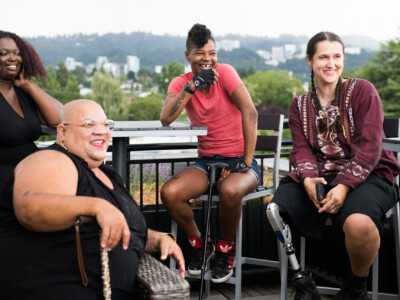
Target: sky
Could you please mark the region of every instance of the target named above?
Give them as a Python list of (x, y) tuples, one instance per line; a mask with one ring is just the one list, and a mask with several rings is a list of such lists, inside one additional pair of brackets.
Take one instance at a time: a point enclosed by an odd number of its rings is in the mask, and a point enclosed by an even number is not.
[(201, 23), (210, 28), (215, 37), (231, 33), (235, 34), (274, 37), (284, 34), (303, 35), (310, 37), (320, 31), (331, 31), (341, 35), (359, 35), (371, 37), (381, 42), (400, 37), (400, 0), (255, 0), (117, 0), (8, 0), (1, 3), (0, 29), (10, 31), (24, 37), (70, 35), (78, 33), (89, 34), (98, 34), (142, 31), (160, 35), (164, 34), (185, 36), (193, 24)]

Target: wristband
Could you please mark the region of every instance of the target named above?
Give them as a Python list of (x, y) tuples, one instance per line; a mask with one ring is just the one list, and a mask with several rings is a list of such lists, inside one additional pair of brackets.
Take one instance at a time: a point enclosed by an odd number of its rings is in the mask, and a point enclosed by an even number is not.
[(195, 89), (194, 92), (190, 87), (189, 83), (187, 82), (184, 86), (184, 90), (190, 94), (192, 95), (195, 93)]
[(176, 236), (175, 238), (174, 234), (170, 233), (166, 233), (160, 232), (159, 235), (162, 236), (169, 236), (175, 243), (176, 241)]

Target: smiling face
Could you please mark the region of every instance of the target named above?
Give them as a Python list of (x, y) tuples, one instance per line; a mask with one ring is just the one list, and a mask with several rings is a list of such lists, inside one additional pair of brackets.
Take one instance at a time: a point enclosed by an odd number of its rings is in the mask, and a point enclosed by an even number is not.
[(13, 39), (9, 38), (0, 38), (0, 80), (5, 81), (14, 80), (19, 73), (21, 69), (22, 63), (22, 59), (21, 54), (16, 44)]
[(94, 122), (97, 124), (103, 124), (106, 122), (107, 118), (102, 108), (96, 102), (88, 100), (75, 100), (65, 105), (62, 117), (62, 123), (57, 127), (58, 133), (57, 141), (60, 145), (61, 140), (67, 148), (68, 151), (84, 159), (88, 164), (90, 169), (99, 167), (106, 157), (106, 152), (110, 142), (111, 135), (111, 131), (102, 125), (97, 126), (92, 133), (88, 128), (83, 127), (85, 124)]
[(315, 78), (317, 81), (320, 87), (333, 84), (336, 85), (337, 82), (343, 71), (344, 61), (344, 51), (343, 47), (341, 43), (336, 41), (321, 41), (316, 44), (316, 49), (315, 53), (312, 58), (306, 57), (309, 67), (313, 69)]
[(192, 71), (193, 75), (196, 75), (202, 71), (206, 69), (216, 68), (215, 67), (217, 63), (217, 53), (215, 44), (210, 38), (207, 43), (202, 47), (200, 48), (194, 45), (189, 49), (185, 53), (185, 58), (190, 64)]

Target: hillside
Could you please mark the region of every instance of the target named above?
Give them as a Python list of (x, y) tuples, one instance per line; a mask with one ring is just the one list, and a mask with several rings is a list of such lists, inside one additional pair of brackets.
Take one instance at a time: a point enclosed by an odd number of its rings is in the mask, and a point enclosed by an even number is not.
[[(155, 35), (144, 32), (134, 32), (130, 34), (123, 33), (99, 35), (95, 34), (89, 35), (78, 34), (69, 36), (43, 37), (27, 38), (35, 47), (46, 66), (55, 65), (60, 61), (64, 61), (67, 56), (72, 57), (86, 65), (95, 62), (98, 56), (107, 56), (110, 62), (125, 63), (127, 55), (134, 55), (140, 58), (141, 67), (153, 71), (156, 65), (166, 65), (174, 61), (185, 64), (184, 54), (186, 38), (172, 35)], [(216, 36), (217, 46), (219, 41), (225, 39), (239, 41), (241, 47), (232, 51), (219, 50), (218, 54), (220, 62), (230, 63), (235, 67), (247, 68), (252, 66), (257, 70), (264, 70), (273, 68), (265, 65), (263, 61), (255, 51), (260, 50), (270, 50), (272, 46), (282, 46), (286, 44), (292, 44), (301, 45), (307, 43), (308, 37), (304, 36), (282, 35), (276, 38), (235, 35)], [(370, 47), (362, 51), (361, 55), (348, 56), (348, 69), (352, 69), (357, 66), (366, 62), (368, 57), (372, 56), (371, 50), (377, 50), (380, 44), (368, 37), (351, 36), (353, 37), (343, 37), (346, 46), (359, 47), (368, 45)], [(290, 60), (277, 67), (291, 70), (291, 66), (297, 70), (300, 64), (300, 69), (306, 70), (307, 66), (303, 64), (304, 60), (295, 61)], [(302, 71), (295, 71), (296, 75)]]

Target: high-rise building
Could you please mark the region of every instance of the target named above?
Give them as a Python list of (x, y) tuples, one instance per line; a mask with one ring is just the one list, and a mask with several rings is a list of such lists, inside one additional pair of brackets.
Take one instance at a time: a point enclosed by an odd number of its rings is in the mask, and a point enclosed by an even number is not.
[(139, 70), (140, 70), (140, 59), (136, 56), (127, 56), (127, 72), (132, 71), (137, 75)]
[(108, 58), (105, 56), (99, 56), (98, 58), (97, 56), (96, 65), (96, 70), (100, 70), (100, 68), (104, 66), (104, 64), (108, 63)]
[(274, 46), (271, 51), (272, 53), (272, 59), (278, 62), (285, 62), (284, 51), (283, 47), (279, 46)]
[(83, 63), (82, 62), (74, 61), (76, 60), (72, 57), (68, 57), (66, 58), (64, 63), (67, 69), (68, 70), (70, 71), (75, 69), (77, 67), (83, 67)]

